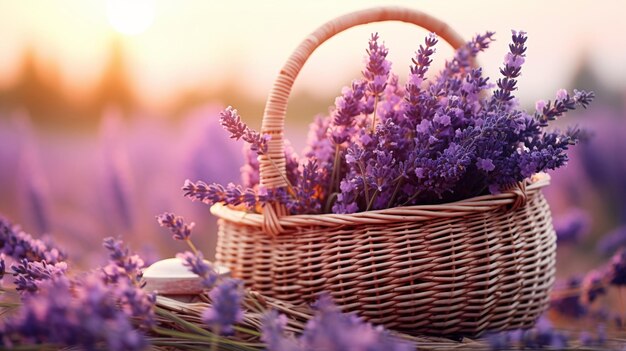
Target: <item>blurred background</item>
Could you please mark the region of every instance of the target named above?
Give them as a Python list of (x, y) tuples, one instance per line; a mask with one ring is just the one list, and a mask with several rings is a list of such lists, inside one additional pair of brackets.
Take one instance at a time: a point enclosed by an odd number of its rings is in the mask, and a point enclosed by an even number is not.
[[(558, 88), (594, 90), (598, 98), (587, 111), (572, 113), (558, 122), (561, 126), (578, 123), (586, 127), (592, 136), (588, 142), (575, 148), (570, 166), (553, 174), (553, 184), (547, 192), (561, 239), (558, 262), (561, 277), (590, 269), (607, 258), (613, 249), (626, 242), (626, 133), (626, 48), (623, 43), (625, 5), (620, 1), (565, 1), (504, 3), (497, 1), (377, 1), (363, 0), (299, 2), (292, 1), (110, 0), (0, 1), (0, 212), (36, 236), (48, 236), (67, 249), (75, 263), (86, 266), (102, 260), (101, 238), (120, 235), (149, 261), (171, 256), (185, 247), (171, 241), (170, 235), (156, 224), (155, 215), (170, 210), (197, 224), (194, 236), (206, 256), (213, 257), (216, 225), (206, 206), (183, 199), (180, 189), (185, 179), (224, 183), (239, 182), (239, 169), (244, 161), (240, 143), (229, 141), (218, 123), (218, 112), (231, 104), (253, 128), (259, 128), (265, 98), (279, 69), (299, 42), (322, 23), (344, 13), (379, 5), (402, 5), (430, 13), (451, 25), (466, 38), (485, 31), (496, 31), (496, 43), (479, 58), (487, 74), (495, 81), (513, 28), (529, 32), (527, 57), (517, 95), (530, 110), (537, 99), (553, 99)], [(307, 125), (317, 113), (326, 113), (343, 86), (359, 76), (369, 35), (377, 31), (388, 46), (395, 74), (406, 78), (411, 59), (427, 32), (403, 23), (379, 23), (352, 29), (325, 43), (306, 65), (295, 85), (289, 107), (287, 135), (298, 151), (304, 146)], [(441, 43), (435, 56), (434, 72), (452, 55), (452, 49)]]

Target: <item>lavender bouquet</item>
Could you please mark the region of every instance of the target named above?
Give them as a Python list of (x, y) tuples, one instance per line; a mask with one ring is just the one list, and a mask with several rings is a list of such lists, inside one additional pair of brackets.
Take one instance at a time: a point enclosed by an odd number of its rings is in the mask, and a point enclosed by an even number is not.
[(235, 109), (229, 107), (221, 113), (220, 123), (234, 139), (242, 139), (248, 143), (248, 161), (243, 169), (243, 185), (223, 185), (186, 181), (183, 189), (187, 197), (212, 205), (219, 202), (242, 209), (259, 212), (267, 202), (283, 203), (292, 214), (347, 213), (421, 204), (443, 203), (488, 193), (496, 193), (539, 172), (559, 168), (567, 163), (567, 149), (579, 140), (579, 128), (570, 128), (565, 131), (547, 130), (549, 122), (578, 106), (586, 107), (594, 97), (594, 93), (574, 90), (573, 96), (561, 88), (553, 101), (538, 101), (533, 114), (523, 110), (514, 95), (526, 54), (526, 33), (513, 31), (509, 51), (505, 56), (500, 78), (493, 85), (475, 63), (476, 56), (494, 40), (492, 31), (476, 36), (457, 51), (454, 56), (433, 79), (426, 76), (439, 39), (431, 33), (419, 47), (412, 62), (406, 83), (401, 85), (397, 76), (392, 73), (387, 48), (379, 42), (378, 34), (372, 34), (367, 51), (366, 65), (361, 77), (342, 90), (328, 116), (317, 118), (310, 128), (307, 147), (302, 158), (286, 147), (286, 188), (266, 189), (259, 185), (259, 169), (256, 156), (266, 153), (269, 135), (262, 135), (245, 125)]

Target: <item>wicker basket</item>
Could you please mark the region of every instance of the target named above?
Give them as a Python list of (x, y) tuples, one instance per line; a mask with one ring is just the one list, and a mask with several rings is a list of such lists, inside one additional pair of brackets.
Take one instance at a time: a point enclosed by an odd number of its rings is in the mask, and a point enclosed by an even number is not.
[[(347, 311), (354, 311), (374, 323), (411, 333), (477, 335), (484, 331), (530, 327), (547, 306), (555, 272), (555, 238), (549, 207), (540, 190), (550, 182), (547, 175), (541, 173), (501, 194), (481, 196), (448, 204), (402, 207), (351, 214), (289, 215), (279, 206), (265, 206), (263, 214), (246, 213), (218, 204), (213, 206), (210, 211), (219, 218), (217, 262), (230, 268), (235, 276), (244, 279), (246, 286), (263, 294), (294, 303), (309, 303), (325, 290)], [(456, 48), (465, 42), (444, 23), (418, 11), (392, 7), (383, 7), (352, 13), (326, 23), (305, 39), (283, 67), (268, 99), (261, 131), (272, 135), (267, 156), (260, 156), (262, 185), (269, 188), (284, 186), (284, 156), (283, 135), (286, 104), (295, 78), (309, 56), (321, 43), (338, 33), (353, 26), (374, 22), (392, 20), (413, 23), (435, 33)]]

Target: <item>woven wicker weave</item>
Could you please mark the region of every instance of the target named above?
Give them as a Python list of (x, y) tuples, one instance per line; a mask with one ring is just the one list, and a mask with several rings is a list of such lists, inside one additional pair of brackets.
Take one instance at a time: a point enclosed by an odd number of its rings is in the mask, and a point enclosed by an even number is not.
[[(244, 280), (246, 286), (266, 295), (299, 304), (313, 301), (320, 292), (327, 291), (347, 311), (354, 311), (372, 322), (411, 333), (476, 335), (484, 331), (530, 327), (547, 306), (555, 271), (555, 237), (549, 207), (540, 190), (549, 183), (548, 175), (540, 174), (501, 194), (481, 196), (449, 204), (402, 207), (344, 215), (334, 214), (288, 216), (280, 206), (265, 206), (263, 214), (246, 213), (218, 204), (213, 206), (210, 211), (220, 218), (216, 262), (231, 268), (233, 275)], [(262, 132), (272, 134), (267, 156), (261, 156), (261, 183), (267, 187), (285, 186), (283, 139), (284, 120), (288, 96), (295, 78), (309, 56), (321, 43), (347, 28), (366, 23), (391, 20), (413, 23), (435, 33), (456, 48), (463, 44), (463, 40), (445, 24), (418, 11), (392, 7), (386, 7), (355, 12), (326, 23), (304, 40), (282, 69), (268, 99), (263, 120)]]

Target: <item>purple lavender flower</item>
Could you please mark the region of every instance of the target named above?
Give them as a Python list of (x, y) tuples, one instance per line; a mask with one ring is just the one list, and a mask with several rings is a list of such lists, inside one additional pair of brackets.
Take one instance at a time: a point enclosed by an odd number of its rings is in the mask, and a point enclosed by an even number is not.
[(554, 226), (557, 236), (558, 243), (577, 242), (584, 236), (589, 233), (591, 220), (590, 216), (584, 211), (580, 209), (573, 209), (564, 215), (555, 219), (554, 222)]
[(519, 344), (523, 337), (524, 331), (520, 329), (508, 331), (492, 333), (487, 333), (484, 338), (485, 338), (489, 346), (490, 350), (498, 351), (503, 350), (510, 350), (515, 348), (515, 345)]
[(243, 148), (243, 152), (245, 160), (244, 165), (240, 168), (242, 183), (243, 187), (248, 188), (252, 188), (258, 185), (260, 181), (259, 174), (259, 162), (257, 157), (257, 153), (251, 149), (250, 145), (246, 143)]
[(585, 108), (588, 106), (595, 96), (593, 92), (580, 91), (576, 90), (575, 91), (574, 97), (572, 97), (565, 91), (562, 88), (557, 95), (557, 99), (553, 102), (549, 101), (538, 104), (537, 108), (541, 107), (542, 110), (536, 112), (535, 117), (539, 122), (541, 126), (547, 126), (549, 121), (555, 120), (569, 110), (574, 110), (577, 105)]
[(598, 241), (597, 246), (597, 250), (601, 253), (605, 255), (609, 255), (614, 252), (618, 249), (626, 246), (626, 224), (613, 230), (606, 234)]
[(425, 80), (425, 75), (432, 62), (431, 56), (435, 51), (434, 47), (438, 41), (435, 35), (431, 33), (425, 40), (424, 45), (420, 45), (419, 49), (416, 54), (416, 58), (412, 59), (413, 64), (410, 69), (410, 74), (407, 81), (406, 88), (406, 116), (416, 121), (410, 125), (413, 126), (421, 120), (423, 111), (421, 104), (424, 99), (424, 94), (421, 89), (422, 82)]
[(3, 278), (6, 272), (6, 268), (5, 257), (4, 253), (0, 253), (0, 288), (2, 285)]
[(243, 313), (241, 309), (241, 304), (243, 299), (242, 286), (243, 282), (237, 279), (225, 279), (208, 293), (212, 302), (210, 307), (202, 313), (202, 318), (203, 322), (209, 325), (215, 330), (219, 331), (220, 334), (229, 335), (234, 333), (233, 324), (240, 322), (243, 318)]
[[(445, 84), (445, 81), (457, 75), (469, 70), (471, 66), (471, 60), (477, 56), (481, 52), (487, 49), (494, 40), (494, 32), (485, 32), (485, 34), (479, 34), (475, 36), (467, 43), (456, 51), (453, 60), (447, 62), (444, 69), (438, 78), (438, 88), (441, 88), (441, 84)], [(459, 86), (456, 88), (460, 88), (460, 84)]]
[(297, 201), (289, 202), (288, 204), (290, 212), (295, 214), (300, 213), (312, 213), (310, 214), (320, 213), (321, 209), (321, 192), (322, 186), (317, 179), (321, 178), (319, 174), (319, 169), (315, 161), (310, 161), (303, 166), (301, 177), (297, 182), (296, 193)]
[(43, 284), (38, 294), (26, 296), (18, 313), (6, 319), (0, 328), (0, 332), (4, 337), (2, 342), (10, 344), (37, 344), (46, 343), (61, 346), (77, 346), (81, 348), (90, 350), (103, 348), (111, 350), (143, 350), (147, 345), (147, 339), (132, 324), (129, 316), (117, 308), (117, 301), (112, 291), (99, 280), (92, 276), (84, 280), (72, 285), (68, 279), (64, 278), (50, 280)]
[(353, 129), (355, 121), (355, 117), (362, 113), (362, 110), (364, 105), (362, 100), (365, 93), (365, 83), (362, 81), (353, 81), (353, 82), (350, 88), (344, 87), (342, 91), (342, 95), (335, 100), (335, 109), (332, 114), (332, 122), (330, 126), (331, 139), (335, 145), (340, 145), (348, 141), (355, 132)]
[(514, 330), (488, 334), (486, 338), (488, 340), (491, 350), (505, 350), (516, 349), (519, 347), (536, 350), (548, 348), (551, 349), (565, 349), (568, 345), (567, 336), (556, 330), (545, 317), (541, 316), (533, 328), (528, 330)]
[(242, 121), (236, 109), (235, 110), (230, 106), (220, 113), (220, 123), (223, 127), (226, 130), (231, 134), (231, 138), (238, 140), (241, 139), (250, 144), (252, 150), (258, 153), (265, 153), (267, 150), (267, 143), (270, 139), (270, 135), (262, 135), (251, 129)]
[(316, 159), (321, 168), (325, 169), (328, 167), (332, 167), (332, 161), (334, 153), (334, 148), (331, 141), (328, 137), (328, 135), (331, 119), (318, 114), (314, 119), (314, 122), (309, 125), (309, 130), (307, 140), (307, 146), (304, 153), (305, 157)]
[[(561, 167), (568, 162), (567, 151), (582, 137), (578, 129), (546, 131), (547, 122), (578, 106), (586, 107), (593, 97), (593, 93), (575, 91), (573, 96), (561, 89), (554, 102), (538, 102), (534, 116), (521, 109), (513, 96), (525, 59), (527, 37), (525, 32), (513, 32), (508, 52), (504, 58), (502, 76), (494, 86), (483, 74), (483, 70), (474, 66), (474, 58), (493, 42), (493, 32), (478, 35), (456, 52), (454, 57), (434, 79), (425, 79), (437, 41), (435, 35), (429, 35), (416, 53), (406, 85), (400, 88), (397, 77), (391, 73), (386, 48), (378, 43), (377, 33), (370, 38), (362, 80), (356, 80), (342, 91), (329, 115), (325, 118), (318, 118), (311, 126), (305, 162), (300, 162), (291, 151), (286, 150), (287, 177), (294, 189), (267, 189), (258, 186), (255, 192), (232, 186), (186, 182), (184, 189), (188, 197), (208, 203), (222, 202), (232, 206), (244, 204), (247, 209), (258, 211), (267, 203), (282, 203), (294, 214), (327, 212), (348, 213), (408, 205), (449, 202), (492, 192), (496, 193), (537, 173)], [(225, 118), (234, 137), (242, 137), (248, 130), (233, 111), (226, 109)], [(250, 174), (245, 177), (253, 180), (246, 185), (256, 186), (258, 172), (254, 162), (249, 162)]]
[(196, 225), (193, 223), (187, 224), (181, 216), (176, 216), (171, 213), (164, 213), (156, 217), (158, 222), (162, 227), (169, 228), (173, 235), (173, 239), (178, 240), (189, 240), (191, 233), (192, 228)]
[(582, 292), (581, 296), (581, 300), (585, 305), (589, 305), (593, 303), (597, 298), (607, 293), (606, 288), (604, 282), (604, 272), (597, 270), (592, 270), (586, 274), (582, 282), (581, 288)]
[(15, 259), (19, 260), (24, 258), (30, 261), (45, 261), (50, 264), (54, 264), (65, 260), (66, 256), (62, 251), (50, 244), (38, 239), (34, 239), (31, 235), (26, 233), (17, 225), (13, 225), (7, 220), (0, 216), (0, 251), (8, 256), (11, 256)]
[(109, 251), (110, 263), (101, 269), (101, 278), (104, 283), (111, 287), (115, 294), (116, 298), (129, 316), (140, 318), (141, 324), (147, 328), (151, 327), (154, 323), (154, 305), (156, 301), (156, 294), (148, 294), (141, 289), (143, 285), (141, 269), (144, 267), (144, 262), (138, 255), (132, 254), (122, 241), (111, 237), (103, 239), (103, 246)]
[(67, 269), (67, 264), (64, 262), (59, 262), (55, 264), (48, 264), (44, 261), (38, 262), (31, 262), (24, 258), (17, 264), (11, 265), (12, 272), (11, 273), (14, 277), (14, 283), (16, 286), (16, 290), (25, 293), (33, 293), (37, 292), (44, 281), (56, 279), (65, 276)]
[(626, 249), (620, 249), (612, 258), (610, 263), (607, 268), (605, 278), (610, 284), (618, 286), (626, 285)]
[[(588, 309), (586, 305), (582, 303), (581, 295), (578, 293), (574, 294), (566, 294), (562, 296), (558, 296), (551, 299), (550, 304), (551, 308), (562, 315), (574, 318), (579, 318), (584, 316), (588, 313)], [(582, 286), (582, 280), (578, 277), (572, 277), (563, 282), (558, 282), (555, 291), (576, 291), (580, 290)]]
[(22, 206), (24, 212), (39, 233), (49, 233), (51, 229), (51, 223), (48, 188), (46, 177), (41, 168), (36, 144), (28, 114), (24, 113), (20, 113), (17, 117), (20, 131), (21, 149), (19, 160), (17, 181), (18, 201)]
[(132, 279), (132, 284), (139, 285), (142, 277), (141, 269), (144, 267), (144, 262), (137, 254), (131, 254), (129, 249), (124, 244), (121, 240), (117, 240), (111, 237), (108, 237), (103, 240), (103, 246), (109, 251), (110, 263), (102, 269), (104, 276), (106, 282), (117, 283), (122, 279), (123, 280), (128, 278)]
[(510, 51), (505, 57), (504, 67), (500, 71), (504, 77), (497, 80), (498, 89), (492, 94), (495, 100), (501, 103), (508, 102), (513, 99), (512, 92), (518, 88), (516, 87), (517, 79), (521, 73), (521, 66), (524, 60), (526, 50), (525, 43), (527, 39), (526, 32), (522, 31), (512, 31), (512, 44), (509, 45)]
[(362, 73), (366, 80), (368, 81), (367, 88), (368, 93), (375, 97), (377, 97), (385, 90), (391, 66), (391, 62), (386, 59), (388, 51), (384, 44), (380, 45), (378, 43), (379, 36), (377, 32), (371, 35), (369, 43), (369, 47), (367, 50), (368, 58), (366, 68)]
[(205, 288), (212, 289), (218, 279), (218, 275), (215, 271), (204, 259), (202, 252), (197, 252), (197, 254), (187, 251), (186, 252), (177, 254), (176, 257), (182, 260), (184, 265), (188, 267), (191, 272), (197, 275), (202, 278), (202, 284)]
[(297, 205), (291, 203), (291, 201), (297, 201), (290, 196), (285, 188), (277, 188), (269, 189), (265, 187), (260, 186), (257, 191), (258, 203), (262, 207), (268, 204), (276, 203), (283, 204), (287, 205), (287, 207), (292, 208)]
[(363, 322), (360, 318), (353, 314), (342, 314), (339, 309), (327, 295), (322, 295), (315, 305), (318, 312), (315, 317), (307, 322), (305, 329), (301, 337), (301, 342), (306, 350), (352, 350), (356, 351), (377, 350), (391, 350), (395, 351), (406, 350), (411, 350), (415, 347), (407, 342), (396, 340), (381, 328), (377, 328), (368, 323)]
[(285, 140), (284, 144), (285, 152), (284, 150), (286, 164), (285, 167), (286, 177), (289, 183), (294, 185), (297, 184), (301, 175), (300, 172), (300, 164), (299, 157), (288, 140)]
[(495, 169), (495, 165), (494, 165), (492, 160), (488, 158), (484, 159), (483, 159), (479, 157), (478, 156), (476, 164), (477, 168), (486, 172), (489, 172)]
[(127, 315), (137, 318), (142, 326), (148, 329), (155, 325), (154, 307), (156, 300), (156, 292), (148, 293), (137, 286), (132, 284), (130, 280), (119, 282), (115, 288), (115, 294)]
[[(131, 182), (132, 176), (126, 151), (121, 148), (120, 135), (122, 128), (122, 112), (115, 109), (110, 109), (104, 112), (101, 128), (102, 168), (103, 197), (106, 201), (102, 202), (107, 209), (103, 212), (107, 214), (106, 223), (117, 225), (116, 229), (126, 231), (132, 230), (135, 225), (135, 219), (134, 208), (132, 202), (133, 197)], [(116, 219), (112, 223), (111, 218)]]
[(281, 314), (274, 310), (271, 310), (264, 314), (261, 323), (262, 323), (261, 330), (262, 330), (261, 339), (266, 345), (269, 351), (292, 351), (303, 350), (303, 348), (298, 345), (296, 339), (284, 336), (284, 330), (287, 324), (287, 319), (285, 315)]
[(556, 330), (545, 316), (541, 316), (538, 320), (533, 329), (525, 332), (522, 340), (524, 347), (532, 349), (540, 349), (548, 347), (556, 349), (562, 349), (568, 346), (567, 336)]
[(605, 345), (607, 336), (606, 335), (606, 325), (599, 325), (596, 331), (595, 337), (588, 331), (583, 331), (579, 336), (580, 342), (582, 346), (590, 348), (593, 347), (600, 347)]
[(220, 202), (231, 205), (236, 206), (243, 204), (246, 208), (251, 209), (255, 207), (257, 203), (257, 196), (253, 189), (245, 189), (230, 183), (226, 188), (218, 184), (207, 184), (202, 181), (192, 182), (190, 180), (186, 180), (182, 189), (185, 197), (189, 198), (193, 201), (198, 200), (206, 204), (211, 205)]

